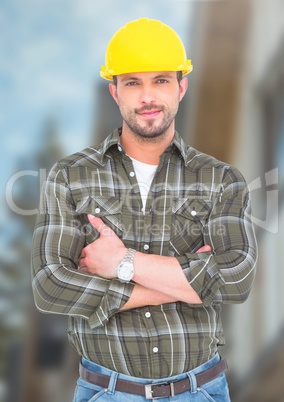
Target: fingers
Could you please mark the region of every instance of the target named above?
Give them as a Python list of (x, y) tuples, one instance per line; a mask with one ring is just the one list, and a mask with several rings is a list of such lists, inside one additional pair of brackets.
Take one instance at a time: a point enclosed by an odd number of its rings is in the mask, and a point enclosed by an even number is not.
[(211, 246), (209, 245), (204, 245), (204, 246), (198, 249), (197, 252), (211, 252), (212, 250)]
[(86, 269), (86, 265), (84, 263), (84, 257), (80, 256), (78, 263), (78, 269), (82, 271), (84, 271)]
[(95, 215), (88, 214), (88, 219), (89, 221), (92, 225), (93, 226), (98, 230), (104, 225), (106, 226), (103, 221), (99, 218), (94, 216)]
[(88, 217), (89, 221), (94, 228), (97, 229), (101, 236), (110, 236), (115, 235), (111, 228), (108, 227), (101, 219), (90, 214), (88, 214)]

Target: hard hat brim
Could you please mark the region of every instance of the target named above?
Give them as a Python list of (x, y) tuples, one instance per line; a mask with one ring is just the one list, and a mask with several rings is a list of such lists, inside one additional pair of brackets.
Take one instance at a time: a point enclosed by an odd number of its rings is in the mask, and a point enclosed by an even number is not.
[(153, 67), (149, 67), (149, 69), (144, 68), (143, 71), (139, 71), (139, 68), (135, 69), (128, 70), (118, 71), (115, 73), (112, 71), (106, 69), (106, 66), (102, 66), (100, 73), (100, 76), (106, 80), (111, 81), (112, 81), (114, 76), (131, 73), (151, 72), (168, 71), (181, 71), (183, 76), (184, 76), (192, 72), (193, 68), (192, 63), (191, 65), (191, 60), (187, 60), (187, 66), (184, 66), (184, 68), (176, 69), (168, 68), (166, 67), (163, 69)]

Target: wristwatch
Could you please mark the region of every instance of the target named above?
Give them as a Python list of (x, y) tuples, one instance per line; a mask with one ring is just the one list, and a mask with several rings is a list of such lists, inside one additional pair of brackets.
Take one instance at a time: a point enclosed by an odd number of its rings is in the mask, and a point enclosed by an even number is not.
[(126, 255), (116, 269), (118, 279), (122, 282), (128, 283), (133, 277), (134, 275), (134, 265), (133, 263), (136, 250), (129, 248)]

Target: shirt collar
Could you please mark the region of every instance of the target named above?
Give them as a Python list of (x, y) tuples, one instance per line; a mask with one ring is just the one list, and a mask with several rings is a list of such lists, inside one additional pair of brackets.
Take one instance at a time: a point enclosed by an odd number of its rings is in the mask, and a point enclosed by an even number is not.
[(117, 147), (120, 146), (120, 137), (122, 129), (121, 128), (117, 128), (101, 143), (98, 149), (98, 153), (102, 155), (105, 155), (106, 153), (111, 147), (116, 145)]
[[(116, 146), (117, 148), (121, 147), (122, 149), (120, 142), (120, 137), (122, 130), (121, 128), (117, 128), (101, 143), (97, 151), (101, 156), (103, 158), (111, 147)], [(180, 135), (176, 130), (174, 136), (174, 137), (172, 142), (166, 151), (173, 151), (173, 148), (176, 148), (178, 152), (182, 157), (184, 161), (184, 162), (187, 166), (188, 156), (188, 147)]]

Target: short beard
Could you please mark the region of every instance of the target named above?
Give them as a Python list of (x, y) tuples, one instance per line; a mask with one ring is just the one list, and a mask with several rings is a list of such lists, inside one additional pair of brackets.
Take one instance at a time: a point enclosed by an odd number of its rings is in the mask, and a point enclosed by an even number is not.
[[(138, 139), (143, 142), (158, 142), (162, 141), (165, 136), (175, 117), (176, 113), (170, 114), (172, 113), (167, 113), (164, 119), (161, 124), (157, 127), (153, 126), (155, 125), (150, 123), (145, 127), (142, 127), (136, 122), (134, 118), (129, 118), (123, 120), (129, 128), (136, 137)], [(153, 109), (153, 106), (144, 106), (143, 108), (133, 110), (137, 113), (144, 111)], [(163, 112), (165, 111), (164, 107), (160, 106), (159, 105), (159, 109)]]

